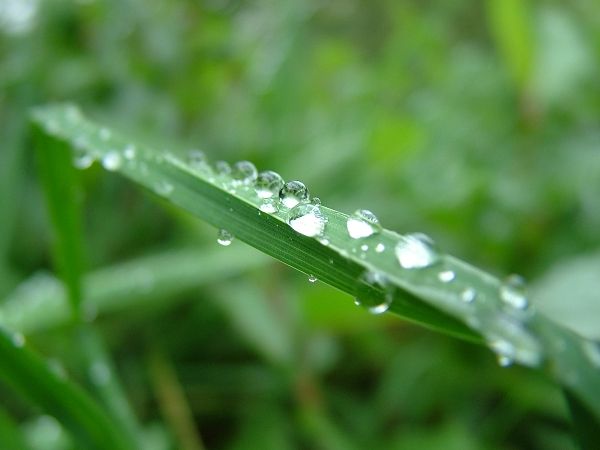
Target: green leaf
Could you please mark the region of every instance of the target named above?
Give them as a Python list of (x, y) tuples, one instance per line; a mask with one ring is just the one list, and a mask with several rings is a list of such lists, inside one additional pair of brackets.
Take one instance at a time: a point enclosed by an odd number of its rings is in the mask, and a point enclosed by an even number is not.
[(134, 447), (116, 430), (109, 418), (88, 396), (83, 390), (69, 380), (54, 373), (43, 360), (29, 349), (22, 345), (23, 339), (22, 335), (11, 335), (0, 328), (0, 379), (24, 397), (30, 400), (49, 414), (55, 417), (67, 427), (78, 439), (82, 448), (105, 449), (129, 449)]
[[(103, 161), (106, 168), (116, 171), (165, 199), (217, 227), (226, 229), (239, 239), (291, 266), (353, 296), (360, 292), (366, 305), (380, 304), (387, 296), (386, 289), (364, 281), (362, 273), (371, 272), (388, 281), (393, 291), (390, 311), (410, 320), (449, 334), (472, 340), (485, 340), (504, 363), (516, 362), (546, 370), (578, 396), (600, 418), (600, 388), (599, 365), (586, 340), (549, 320), (533, 308), (517, 307), (505, 298), (506, 285), (497, 278), (449, 255), (435, 252), (435, 262), (417, 270), (400, 267), (394, 248), (407, 238), (388, 230), (362, 240), (349, 238), (346, 226), (348, 215), (323, 206), (319, 208), (327, 221), (326, 230), (327, 242), (300, 234), (287, 224), (287, 214), (282, 211), (272, 214), (260, 212), (261, 201), (250, 186), (236, 188), (230, 176), (217, 173), (211, 166), (194, 167), (172, 153), (158, 154), (151, 148), (135, 143), (74, 113), (73, 108), (59, 105), (36, 109), (33, 121), (55, 139), (70, 143), (78, 152)], [(378, 252), (375, 247), (385, 249)]]

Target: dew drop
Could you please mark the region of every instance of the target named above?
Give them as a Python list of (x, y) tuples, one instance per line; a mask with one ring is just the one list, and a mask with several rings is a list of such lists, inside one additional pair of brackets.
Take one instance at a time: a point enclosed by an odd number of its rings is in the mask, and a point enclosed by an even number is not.
[(496, 340), (489, 343), (490, 347), (496, 354), (497, 359), (498, 363), (501, 367), (507, 367), (513, 364), (515, 360), (515, 349), (513, 345), (509, 342), (504, 340)]
[(264, 199), (269, 199), (277, 196), (284, 184), (283, 178), (277, 173), (273, 171), (263, 171), (257, 175), (254, 187), (257, 194), (259, 198)]
[(364, 245), (361, 245), (360, 249), (364, 252), (368, 251), (369, 247), (367, 244), (362, 244)]
[(78, 169), (83, 170), (87, 169), (91, 167), (95, 160), (95, 158), (90, 154), (86, 153), (82, 153), (77, 155), (73, 158), (73, 163), (74, 167)]
[(256, 180), (257, 176), (257, 170), (253, 163), (246, 161), (239, 161), (234, 164), (231, 171), (231, 175), (234, 181), (234, 185), (250, 185)]
[(279, 192), (279, 197), (282, 204), (287, 208), (293, 208), (299, 204), (305, 202), (309, 200), (309, 195), (308, 190), (302, 182), (298, 181), (289, 181), (283, 186)]
[(316, 237), (322, 235), (328, 220), (323, 214), (319, 206), (304, 203), (306, 204), (299, 204), (290, 210), (288, 216), (288, 223), (293, 229), (299, 233), (309, 237)]
[(25, 344), (25, 336), (21, 333), (17, 332), (12, 334), (11, 339), (14, 346), (20, 348), (24, 346)]
[(460, 295), (461, 300), (466, 303), (472, 303), (476, 298), (477, 294), (475, 290), (475, 289), (469, 287), (463, 290)]
[(270, 214), (275, 214), (278, 210), (277, 205), (277, 201), (274, 199), (267, 199), (263, 200), (259, 207), (260, 211)]
[(415, 269), (428, 267), (439, 261), (439, 256), (433, 245), (433, 241), (427, 236), (421, 233), (416, 233), (400, 236), (395, 248), (395, 253), (400, 266), (406, 269)]
[(349, 236), (354, 239), (359, 239), (368, 237), (381, 231), (381, 226), (378, 219), (371, 211), (364, 209), (356, 210), (351, 216), (348, 217), (346, 225)]
[(220, 229), (218, 232), (217, 241), (217, 243), (223, 246), (228, 246), (232, 243), (233, 239), (233, 235), (231, 233), (224, 229)]
[(174, 188), (174, 186), (170, 183), (166, 181), (162, 180), (157, 182), (154, 185), (154, 191), (158, 194), (162, 196), (168, 196), (173, 192)]
[(321, 205), (321, 201), (319, 197), (314, 197), (311, 199), (311, 203), (314, 205)]
[(232, 171), (231, 167), (228, 162), (221, 160), (215, 162), (215, 169), (219, 175), (230, 175)]
[(381, 314), (387, 311), (390, 307), (393, 300), (393, 288), (384, 275), (377, 272), (370, 271), (366, 271), (360, 276), (357, 290), (355, 304), (360, 305), (364, 305), (371, 314)]
[(124, 156), (126, 160), (131, 160), (135, 159), (136, 155), (136, 148), (133, 144), (129, 144), (124, 148), (123, 153)]
[(383, 253), (381, 252), (385, 251), (385, 245), (382, 243), (378, 243), (375, 248), (375, 252), (378, 253)]
[(311, 274), (310, 276), (309, 274), (308, 280), (310, 283), (314, 283), (318, 281), (318, 278), (315, 276)]
[(526, 294), (526, 286), (525, 281), (521, 276), (513, 274), (506, 278), (500, 287), (500, 291), (499, 291), (501, 300), (506, 304), (516, 309), (523, 310), (528, 307), (528, 302)]
[(193, 167), (197, 167), (205, 165), (207, 162), (206, 154), (202, 151), (197, 149), (190, 149), (187, 154), (187, 160), (189, 165)]
[(323, 238), (319, 238), (318, 240), (322, 245), (327, 246), (331, 243), (330, 242), (328, 238), (322, 237)]
[(111, 151), (107, 153), (102, 157), (102, 165), (106, 170), (111, 171), (115, 171), (120, 168), (122, 164), (122, 160), (121, 155), (115, 151)]
[(450, 270), (446, 270), (438, 273), (438, 278), (441, 282), (446, 283), (448, 283), (454, 280), (456, 276), (455, 272), (454, 272)]

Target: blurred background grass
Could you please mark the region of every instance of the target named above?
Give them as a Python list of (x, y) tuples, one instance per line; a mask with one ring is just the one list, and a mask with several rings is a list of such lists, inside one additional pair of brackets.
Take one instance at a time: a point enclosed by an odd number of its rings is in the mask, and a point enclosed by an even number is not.
[[(586, 307), (599, 304), (588, 294), (597, 288), (600, 166), (600, 8), (595, 1), (337, 0), (184, 1), (150, 0), (0, 0), (0, 295), (6, 296), (31, 275), (51, 270), (51, 232), (35, 170), (27, 120), (30, 106), (65, 99), (125, 132), (164, 150), (200, 147), (213, 159), (248, 159), (289, 179), (301, 179), (326, 205), (349, 213), (360, 207), (373, 210), (387, 228), (431, 233), (444, 249), (497, 274), (518, 272), (537, 282), (538, 290), (558, 292), (581, 273)], [(344, 295), (268, 259), (202, 286), (157, 298), (151, 279), (144, 289), (152, 306), (141, 303), (95, 320), (110, 350), (125, 390), (153, 448), (195, 448), (180, 426), (189, 419), (209, 449), (361, 448), (388, 449), (572, 449), (565, 406), (559, 391), (539, 375), (516, 367), (499, 371), (490, 352), (412, 326), (392, 317), (371, 317)], [(102, 268), (133, 258), (184, 246), (214, 252), (216, 231), (159, 202), (96, 165), (83, 173), (87, 270)], [(4, 388), (0, 392), (3, 407), (26, 428), (33, 449), (72, 448), (54, 423)], [(84, 383), (80, 358), (63, 328), (33, 334), (29, 342)], [(576, 305), (582, 295), (565, 298), (564, 292), (549, 306), (586, 331), (598, 328)], [(166, 405), (186, 400), (188, 414), (173, 420)], [(586, 253), (587, 264), (568, 263)], [(184, 395), (161, 392), (166, 384)], [(261, 255), (240, 248), (253, 259)]]

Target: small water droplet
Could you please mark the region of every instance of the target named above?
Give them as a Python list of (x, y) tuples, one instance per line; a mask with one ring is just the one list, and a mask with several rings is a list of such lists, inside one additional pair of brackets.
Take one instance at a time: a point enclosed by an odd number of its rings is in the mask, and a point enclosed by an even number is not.
[(263, 200), (259, 207), (260, 210), (264, 212), (269, 214), (273, 214), (277, 212), (278, 210), (277, 205), (277, 201), (274, 199), (267, 199)]
[(311, 199), (311, 203), (314, 205), (321, 205), (321, 201), (319, 197), (314, 197)]
[(359, 279), (355, 304), (366, 306), (369, 312), (373, 314), (381, 314), (387, 311), (391, 306), (393, 299), (393, 288), (384, 275), (377, 272), (369, 271), (365, 271)]
[(354, 239), (359, 239), (368, 237), (381, 231), (381, 226), (377, 217), (371, 211), (364, 209), (356, 210), (351, 216), (348, 217), (346, 225), (349, 236)]
[(111, 375), (110, 370), (107, 365), (103, 362), (99, 361), (94, 361), (90, 367), (89, 372), (89, 376), (91, 381), (95, 384), (99, 386), (105, 385), (110, 381)]
[(319, 238), (318, 240), (322, 245), (327, 246), (331, 243), (330, 242), (328, 238), (322, 237), (323, 238)]
[(461, 300), (466, 303), (472, 303), (475, 299), (477, 295), (475, 289), (469, 287), (463, 290), (460, 295)]
[(400, 236), (395, 248), (395, 253), (400, 266), (406, 269), (416, 269), (428, 267), (438, 261), (439, 256), (433, 245), (433, 241), (427, 236), (421, 233), (416, 233)]
[(506, 304), (516, 309), (523, 310), (528, 307), (528, 302), (526, 294), (526, 286), (525, 281), (521, 276), (513, 274), (506, 278), (500, 287), (500, 291), (499, 291), (501, 300)]
[(187, 160), (189, 165), (193, 167), (203, 166), (207, 163), (207, 159), (205, 153), (198, 149), (190, 149), (187, 154)]
[(504, 340), (496, 340), (489, 343), (491, 349), (496, 353), (498, 364), (502, 367), (507, 367), (513, 364), (515, 360), (515, 349), (513, 345), (509, 342)]
[(383, 253), (381, 252), (385, 251), (385, 245), (382, 243), (378, 243), (375, 248), (375, 252), (379, 253)]
[(310, 276), (309, 274), (308, 280), (310, 283), (314, 283), (318, 281), (318, 278), (315, 276), (311, 274)]
[(305, 202), (309, 200), (309, 195), (308, 190), (304, 184), (299, 181), (295, 180), (288, 182), (283, 186), (279, 192), (279, 197), (281, 202), (285, 207), (290, 209), (293, 208), (299, 204)]
[(100, 128), (99, 132), (99, 136), (102, 141), (106, 141), (110, 139), (112, 134), (110, 130), (106, 128), (102, 127), (104, 128)]
[(263, 171), (257, 175), (254, 187), (257, 194), (259, 198), (264, 199), (269, 199), (277, 196), (284, 184), (283, 178), (277, 173), (273, 171)]
[(164, 180), (163, 180), (156, 182), (154, 185), (154, 191), (158, 194), (162, 196), (168, 196), (173, 192), (174, 188), (174, 186), (170, 183)]
[(20, 348), (24, 346), (25, 344), (25, 336), (21, 333), (17, 332), (12, 334), (11, 339), (14, 346)]
[(91, 154), (85, 153), (80, 153), (82, 154), (77, 154), (73, 159), (73, 163), (74, 167), (78, 169), (83, 170), (87, 169), (91, 167), (95, 160), (95, 159)]
[(293, 229), (299, 233), (309, 237), (314, 237), (322, 235), (328, 220), (323, 214), (319, 206), (305, 203), (306, 204), (299, 204), (290, 210), (288, 217), (288, 223)]
[(369, 247), (367, 244), (362, 244), (364, 245), (361, 245), (360, 249), (364, 252), (368, 251)]
[(256, 180), (257, 176), (257, 170), (253, 163), (246, 161), (239, 161), (234, 164), (232, 168), (231, 175), (234, 181), (234, 185), (250, 185)]
[(122, 160), (121, 155), (115, 151), (111, 151), (107, 153), (102, 157), (102, 165), (106, 170), (111, 171), (115, 171), (120, 168), (122, 164)]
[(129, 144), (124, 148), (123, 153), (124, 157), (128, 160), (131, 160), (135, 159), (136, 155), (136, 149), (135, 145), (131, 144)]
[(217, 243), (223, 246), (228, 246), (232, 243), (233, 239), (233, 235), (231, 233), (224, 229), (220, 229), (218, 232)]
[(450, 270), (446, 270), (438, 273), (438, 278), (441, 282), (446, 283), (448, 283), (454, 280), (456, 276), (454, 272)]
[(215, 169), (219, 175), (230, 175), (232, 171), (231, 167), (228, 162), (221, 160), (215, 162)]

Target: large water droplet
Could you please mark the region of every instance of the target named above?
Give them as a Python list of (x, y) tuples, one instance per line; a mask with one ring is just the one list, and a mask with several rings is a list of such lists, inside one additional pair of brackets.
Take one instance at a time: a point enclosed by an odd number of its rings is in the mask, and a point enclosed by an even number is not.
[(269, 199), (275, 196), (277, 196), (284, 184), (283, 178), (277, 173), (273, 171), (263, 171), (258, 174), (255, 183), (255, 190), (258, 197), (262, 199)]
[(375, 248), (375, 252), (378, 253), (383, 253), (381, 252), (385, 251), (385, 245), (382, 243), (378, 243)]
[(432, 265), (439, 260), (439, 256), (433, 245), (433, 241), (427, 236), (421, 233), (416, 233), (400, 236), (395, 248), (395, 253), (400, 266), (406, 269), (413, 269), (424, 268)]
[(355, 304), (365, 306), (371, 314), (380, 314), (385, 312), (389, 309), (393, 299), (393, 288), (384, 275), (377, 272), (369, 271), (365, 271), (360, 277), (357, 289)]
[(226, 230), (221, 228), (218, 232), (217, 239), (217, 243), (223, 246), (228, 246), (232, 243), (233, 239), (234, 239), (232, 234)]
[(102, 158), (101, 162), (103, 167), (107, 170), (112, 171), (116, 171), (121, 167), (122, 163), (122, 157), (118, 152), (114, 151), (110, 151), (105, 154)]
[(526, 286), (525, 281), (521, 276), (513, 274), (506, 278), (500, 287), (500, 297), (504, 303), (516, 309), (522, 310), (528, 308), (528, 302), (526, 294)]
[(381, 226), (378, 219), (371, 211), (364, 209), (356, 210), (351, 216), (349, 216), (346, 223), (349, 236), (354, 239), (358, 239), (368, 237), (381, 231)]
[(236, 185), (250, 185), (256, 180), (257, 176), (257, 170), (253, 163), (246, 161), (240, 161), (233, 164), (231, 175)]
[(328, 219), (323, 214), (319, 206), (305, 203), (306, 204), (299, 204), (290, 210), (288, 216), (288, 224), (297, 232), (306, 236), (313, 237), (322, 235)]
[[(309, 200), (309, 195), (308, 190), (302, 182), (298, 181), (289, 181), (282, 187), (279, 193), (279, 197), (282, 204), (287, 208), (293, 208), (300, 203), (305, 202)], [(312, 206), (318, 206), (317, 204)]]

